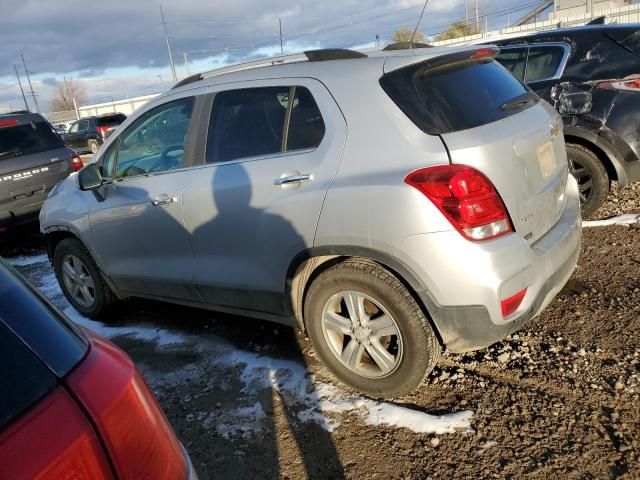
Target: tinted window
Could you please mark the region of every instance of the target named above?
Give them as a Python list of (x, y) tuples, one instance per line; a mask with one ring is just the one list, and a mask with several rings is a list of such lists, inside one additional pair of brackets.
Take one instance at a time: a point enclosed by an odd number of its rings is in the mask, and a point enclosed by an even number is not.
[(108, 127), (120, 125), (127, 117), (123, 114), (113, 114), (115, 115), (102, 116), (97, 118), (97, 126), (104, 126)]
[(120, 137), (120, 144), (117, 157), (116, 178), (169, 170), (182, 167), (184, 158), (184, 149), (190, 121), (194, 105), (194, 97), (189, 97), (164, 104), (145, 113), (126, 129)]
[(633, 51), (635, 54), (640, 55), (640, 31), (634, 33), (627, 38), (622, 42), (623, 45)]
[(0, 321), (0, 361), (2, 365), (2, 373), (0, 377), (0, 429), (17, 417), (53, 388), (56, 384), (56, 378), (27, 348), (24, 344), (20, 341)]
[(242, 158), (277, 153), (282, 150), (284, 123), (289, 100), (290, 87), (267, 87), (263, 88), (233, 90), (217, 93), (215, 97), (211, 114), (207, 144), (207, 163), (217, 163)]
[(503, 49), (497, 59), (497, 60), (519, 80), (524, 81), (525, 70), (527, 54), (527, 48), (518, 48), (510, 49)]
[(89, 121), (87, 120), (81, 120), (79, 123), (79, 125), (78, 130), (82, 131), (90, 129), (89, 128)]
[(393, 100), (416, 125), (428, 134), (440, 134), (473, 128), (500, 120), (530, 107), (536, 102), (535, 98), (514, 108), (504, 108), (508, 102), (531, 95), (525, 87), (496, 61), (453, 61), (443, 66), (430, 67), (428, 61), (393, 71), (382, 77), (380, 83)]
[(63, 142), (47, 122), (32, 122), (30, 123), (16, 126), (0, 127), (0, 161), (17, 156), (34, 154), (45, 151), (64, 147)]
[(315, 101), (310, 91), (303, 87), (296, 87), (295, 92), (294, 99), (291, 109), (287, 143), (284, 149), (288, 151), (302, 149), (315, 148), (320, 144), (325, 132), (325, 126), (321, 114)]
[(530, 82), (552, 78), (556, 73), (561, 65), (565, 50), (559, 46), (532, 46), (529, 51), (526, 73), (526, 81)]

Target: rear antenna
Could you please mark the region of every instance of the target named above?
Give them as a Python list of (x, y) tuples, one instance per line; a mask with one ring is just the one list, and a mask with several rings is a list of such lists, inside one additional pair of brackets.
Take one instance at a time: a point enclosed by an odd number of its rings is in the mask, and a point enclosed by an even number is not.
[(422, 11), (419, 18), (415, 28), (412, 34), (412, 36), (409, 43), (409, 48), (411, 49), (413, 48), (413, 44), (414, 38), (416, 34), (424, 14), (426, 7), (429, 2), (429, 0), (425, 0)]

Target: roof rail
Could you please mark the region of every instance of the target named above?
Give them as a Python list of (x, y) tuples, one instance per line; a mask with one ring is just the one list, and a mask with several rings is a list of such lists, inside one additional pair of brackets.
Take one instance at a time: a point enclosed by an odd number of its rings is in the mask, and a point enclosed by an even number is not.
[(332, 60), (362, 58), (368, 57), (364, 53), (353, 50), (345, 49), (320, 49), (298, 53), (269, 57), (247, 62), (240, 63), (192, 75), (176, 83), (172, 88), (173, 89), (204, 79), (228, 73), (256, 68), (266, 66), (277, 65), (287, 63), (294, 63), (307, 61), (312, 62)]
[(410, 49), (427, 48), (431, 48), (434, 46), (429, 44), (418, 42), (412, 42), (407, 41), (403, 42), (399, 42), (393, 43), (386, 45), (382, 50), (384, 51), (403, 50)]

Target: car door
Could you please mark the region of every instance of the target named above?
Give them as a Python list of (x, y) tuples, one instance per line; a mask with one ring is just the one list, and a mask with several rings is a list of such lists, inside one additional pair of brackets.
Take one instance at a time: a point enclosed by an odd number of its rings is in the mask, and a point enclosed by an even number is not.
[(120, 289), (132, 293), (157, 297), (194, 300), (200, 299), (192, 285), (193, 271), (193, 256), (182, 218), (182, 194), (192, 157), (190, 145), (192, 134), (192, 114), (198, 101), (195, 96), (173, 97), (141, 114), (111, 142), (100, 160), (103, 176), (112, 179), (101, 188), (96, 197), (88, 197), (89, 216), (94, 247), (105, 271)]
[(217, 86), (212, 107), (202, 160), (204, 164), (191, 170), (184, 195), (185, 222), (194, 254), (194, 275), (195, 283), (205, 300), (212, 304), (282, 314), (286, 275), (292, 259), (299, 253), (312, 246), (317, 223), (325, 194), (336, 172), (346, 135), (345, 119), (328, 91), (321, 83), (311, 79), (280, 79), (271, 81), (251, 82), (235, 85), (232, 91)]
[(78, 148), (78, 139), (80, 135), (79, 132), (80, 121), (75, 121), (71, 126), (68, 132), (63, 136), (65, 144), (72, 148)]

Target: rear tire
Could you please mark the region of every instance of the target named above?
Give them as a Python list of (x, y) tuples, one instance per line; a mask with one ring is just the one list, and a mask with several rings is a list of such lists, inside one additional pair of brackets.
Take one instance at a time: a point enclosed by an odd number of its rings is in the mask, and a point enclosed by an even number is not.
[(610, 187), (610, 179), (605, 167), (595, 153), (582, 145), (569, 143), (566, 146), (570, 172), (576, 178), (580, 192), (581, 209), (584, 216), (589, 216), (596, 212), (606, 201)]
[(114, 295), (102, 276), (94, 260), (81, 242), (74, 238), (66, 238), (59, 242), (55, 248), (53, 261), (55, 274), (64, 295), (74, 308), (82, 314), (90, 318), (97, 319), (114, 300)]
[(378, 398), (395, 398), (411, 392), (419, 386), (436, 364), (441, 352), (441, 347), (428, 320), (414, 298), (398, 279), (378, 264), (368, 260), (350, 259), (325, 270), (312, 282), (305, 300), (304, 315), (307, 332), (320, 359), (340, 381), (367, 395)]
[(93, 154), (97, 153), (98, 149), (99, 149), (99, 145), (97, 141), (98, 140), (91, 139), (90, 141), (89, 139), (88, 145), (90, 152)]

